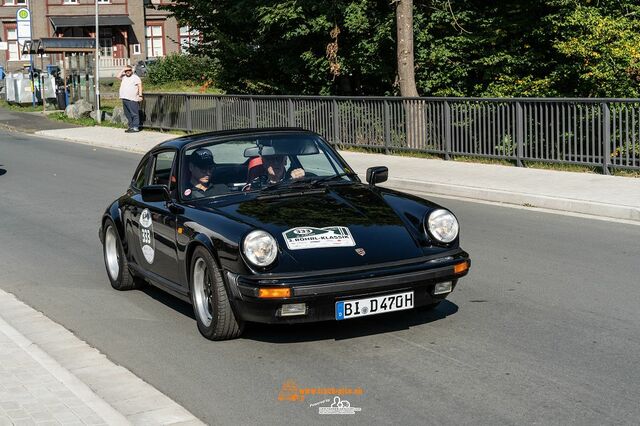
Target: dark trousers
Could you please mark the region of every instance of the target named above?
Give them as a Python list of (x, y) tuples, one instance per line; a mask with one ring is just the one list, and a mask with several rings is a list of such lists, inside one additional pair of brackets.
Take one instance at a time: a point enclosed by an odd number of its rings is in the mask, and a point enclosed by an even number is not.
[(123, 103), (124, 112), (126, 117), (128, 121), (129, 128), (139, 128), (140, 124), (139, 113), (139, 104), (138, 102), (125, 99), (122, 99)]

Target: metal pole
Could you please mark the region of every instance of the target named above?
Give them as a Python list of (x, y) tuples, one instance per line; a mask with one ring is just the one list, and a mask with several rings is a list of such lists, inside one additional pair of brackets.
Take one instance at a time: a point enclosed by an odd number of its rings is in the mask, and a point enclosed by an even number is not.
[(516, 102), (516, 159), (518, 168), (523, 166), (522, 160), (524, 143), (524, 117), (523, 108), (521, 102)]
[(98, 0), (95, 0), (95, 66), (95, 78), (94, 76), (95, 86), (96, 120), (99, 125), (101, 122), (100, 99), (100, 92), (99, 85), (100, 79), (99, 74), (100, 70), (99, 59), (99, 48), (100, 50), (99, 41), (99, 5)]
[(601, 117), (600, 121), (602, 124), (602, 158), (603, 174), (607, 175), (611, 175), (609, 168), (610, 159), (611, 151), (611, 131), (610, 124), (611, 126), (610, 109), (608, 102), (601, 102)]
[[(34, 66), (33, 49), (33, 45), (34, 44), (30, 43), (30, 71), (32, 94), (32, 105), (35, 109), (36, 103), (36, 94), (35, 90), (34, 71)], [(33, 21), (32, 16), (31, 5), (29, 4), (27, 5), (29, 12), (30, 25), (31, 37), (31, 41), (33, 41), (33, 30), (32, 23)], [(18, 44), (18, 49), (20, 49), (19, 41)], [(44, 98), (43, 101), (44, 104)], [(17, 29), (16, 32), (17, 34)]]
[(390, 115), (390, 106), (387, 100), (384, 100), (384, 148), (385, 154), (389, 155), (389, 148), (391, 144)]
[(451, 156), (450, 157), (451, 152), (452, 140), (452, 126), (451, 107), (448, 101), (444, 101), (445, 123), (445, 160), (450, 160)]

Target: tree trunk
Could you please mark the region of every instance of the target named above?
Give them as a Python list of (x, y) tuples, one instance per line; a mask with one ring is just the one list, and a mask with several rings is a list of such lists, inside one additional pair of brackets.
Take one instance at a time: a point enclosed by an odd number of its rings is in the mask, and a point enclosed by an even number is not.
[(398, 0), (396, 8), (397, 40), (397, 71), (401, 97), (417, 97), (418, 95), (415, 80), (414, 57), (413, 17), (413, 0)]
[[(419, 97), (417, 90), (415, 79), (413, 21), (413, 0), (397, 0), (396, 13), (397, 37), (397, 74), (401, 97)], [(418, 149), (424, 148), (425, 133), (424, 112), (424, 102), (419, 100), (404, 100), (403, 105), (405, 113), (405, 139), (406, 143), (405, 148)]]

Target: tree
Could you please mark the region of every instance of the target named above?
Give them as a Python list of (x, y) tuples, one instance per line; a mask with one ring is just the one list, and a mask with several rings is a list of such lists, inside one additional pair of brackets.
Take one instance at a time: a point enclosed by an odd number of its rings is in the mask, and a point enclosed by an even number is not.
[(398, 82), (401, 96), (408, 97), (417, 97), (418, 93), (415, 80), (413, 20), (413, 0), (395, 0), (396, 6), (396, 22), (397, 44), (397, 68)]
[(219, 65), (216, 84), (226, 91), (235, 93), (392, 95), (461, 96), (640, 96), (640, 5), (637, 0), (504, 0), (497, 2), (474, 0), (331, 0), (180, 0), (169, 7), (180, 21), (201, 31), (203, 39), (196, 52), (213, 57)]

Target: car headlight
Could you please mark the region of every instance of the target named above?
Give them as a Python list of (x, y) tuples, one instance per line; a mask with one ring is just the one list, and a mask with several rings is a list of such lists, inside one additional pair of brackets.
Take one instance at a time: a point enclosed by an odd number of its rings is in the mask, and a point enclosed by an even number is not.
[(430, 213), (427, 220), (427, 228), (430, 235), (440, 242), (445, 243), (449, 243), (453, 241), (457, 238), (459, 230), (459, 225), (455, 216), (449, 211), (442, 209), (437, 209)]
[(265, 231), (259, 230), (254, 230), (245, 237), (243, 243), (243, 252), (246, 258), (254, 265), (261, 267), (265, 267), (273, 263), (277, 256), (278, 250), (277, 243), (274, 237)]

